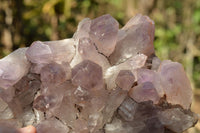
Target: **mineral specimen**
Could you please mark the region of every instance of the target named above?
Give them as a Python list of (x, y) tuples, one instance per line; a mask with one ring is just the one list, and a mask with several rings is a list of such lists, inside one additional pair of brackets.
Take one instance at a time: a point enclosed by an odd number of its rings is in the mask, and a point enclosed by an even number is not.
[(196, 114), (191, 112), (190, 108), (192, 100), (192, 90), (188, 79), (181, 64), (167, 60), (162, 61), (155, 55), (153, 43), (154, 37), (154, 22), (148, 17), (139, 14), (129, 20), (126, 25), (120, 29), (117, 21), (111, 15), (104, 15), (92, 20), (88, 18), (82, 20), (79, 24), (73, 38), (56, 41), (50, 41), (46, 42), (38, 41), (33, 42), (29, 48), (21, 48), (0, 60), (0, 132), (14, 132), (18, 128), (23, 126), (32, 125), (36, 127), (38, 133), (175, 133), (180, 133), (195, 125), (198, 119)]

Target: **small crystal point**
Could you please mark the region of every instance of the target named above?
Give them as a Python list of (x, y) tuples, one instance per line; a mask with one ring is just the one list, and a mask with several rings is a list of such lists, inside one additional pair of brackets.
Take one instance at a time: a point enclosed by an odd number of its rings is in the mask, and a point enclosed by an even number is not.
[(98, 64), (94, 63), (93, 62), (88, 60), (85, 60), (83, 61), (77, 65), (72, 69), (72, 83), (75, 85), (80, 86), (84, 88), (91, 89), (99, 89), (103, 88), (104, 85), (103, 80), (102, 69)]
[(79, 23), (77, 30), (72, 39), (68, 39), (53, 41), (36, 41), (28, 48), (22, 48), (17, 50), (0, 60), (0, 132), (4, 130), (7, 124), (18, 128), (29, 125), (35, 125), (38, 133), (139, 133), (164, 133), (181, 132), (195, 125), (198, 118), (196, 114), (191, 112), (190, 107), (192, 100), (192, 90), (188, 79), (180, 63), (168, 61), (162, 61), (155, 55), (153, 46), (154, 34), (154, 23), (149, 17), (139, 14), (129, 20), (125, 26), (120, 29), (117, 21), (109, 15), (104, 15), (92, 20), (88, 18), (84, 19)]
[[(12, 86), (17, 83), (20, 79), (28, 73), (30, 66), (30, 64), (27, 59), (25, 55), (27, 48), (19, 48), (12, 53), (5, 57), (0, 60), (0, 96), (5, 97), (6, 100), (7, 98), (7, 101), (10, 101), (14, 95), (14, 93), (15, 89)], [(6, 94), (8, 95), (3, 95)]]
[(154, 104), (157, 104), (159, 102), (160, 98), (154, 86), (151, 82), (145, 82), (141, 84), (138, 84), (140, 85), (134, 87), (130, 89), (129, 94), (129, 96), (135, 100), (136, 101), (140, 103), (140, 102), (149, 101), (149, 100), (153, 101)]
[(44, 63), (48, 63), (52, 61), (53, 60), (52, 53), (52, 52), (49, 46), (40, 41), (36, 41), (34, 42), (33, 42), (26, 52), (26, 56), (28, 59), (29, 60), (33, 63), (39, 63), (37, 64)]
[[(99, 53), (98, 52), (95, 47), (93, 42), (88, 38), (81, 38), (79, 41), (78, 51), (80, 55), (82, 58), (82, 60), (90, 60), (95, 63), (101, 66), (103, 70), (104, 73), (110, 66), (110, 65), (106, 57)], [(89, 51), (91, 52), (88, 52)]]
[(85, 37), (89, 38), (89, 34), (91, 22), (92, 21), (88, 18), (83, 19), (81, 22), (79, 22), (77, 31), (76, 32), (73, 37), (76, 41), (77, 40)]
[(44, 42), (38, 41), (33, 42), (29, 48), (28, 49), (26, 53), (27, 58), (33, 63), (38, 64), (42, 64), (40, 63), (47, 64), (53, 61), (55, 62), (59, 62), (59, 63), (64, 61), (65, 62), (70, 62), (72, 59), (75, 53), (74, 43), (73, 39), (64, 39), (64, 40)]
[(159, 97), (163, 97), (164, 95), (164, 90), (162, 84), (161, 75), (158, 73), (152, 70), (148, 69), (140, 68), (142, 69), (137, 69), (137, 74), (135, 75), (137, 75), (136, 79), (137, 77), (137, 82), (138, 84), (142, 84), (146, 82), (151, 82), (156, 90), (159, 96)]
[(45, 86), (49, 86), (58, 84), (62, 83), (68, 79), (72, 78), (71, 77), (71, 69), (69, 63), (65, 62), (67, 63), (57, 64), (59, 63), (51, 63), (45, 66), (41, 69), (40, 76), (42, 83)]
[(115, 82), (116, 82), (117, 85), (121, 88), (125, 90), (129, 90), (132, 86), (135, 80), (135, 78), (131, 71), (129, 70), (121, 70), (118, 75)]

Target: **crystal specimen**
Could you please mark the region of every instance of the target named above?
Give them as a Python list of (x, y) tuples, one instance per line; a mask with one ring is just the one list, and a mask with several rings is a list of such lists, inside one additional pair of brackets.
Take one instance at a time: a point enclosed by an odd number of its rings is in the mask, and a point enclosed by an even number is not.
[(104, 15), (92, 20), (88, 18), (82, 20), (79, 24), (73, 38), (56, 41), (46, 41), (48, 42), (37, 41), (33, 42), (29, 48), (21, 48), (0, 60), (0, 132), (17, 132), (16, 128), (29, 125), (34, 125), (39, 133), (141, 133), (164, 133), (175, 132), (179, 133), (195, 125), (198, 116), (190, 111), (190, 107), (192, 100), (192, 90), (188, 79), (181, 64), (170, 61), (162, 61), (155, 55), (153, 43), (154, 37), (154, 23), (149, 17), (138, 14), (128, 21), (126, 25), (120, 29), (117, 21), (109, 15)]

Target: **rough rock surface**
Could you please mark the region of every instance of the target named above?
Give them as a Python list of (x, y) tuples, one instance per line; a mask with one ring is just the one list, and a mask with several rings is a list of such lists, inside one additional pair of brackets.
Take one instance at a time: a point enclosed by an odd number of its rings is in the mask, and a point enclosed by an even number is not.
[(82, 20), (79, 24), (73, 38), (56, 41), (50, 41), (46, 42), (38, 41), (33, 42), (29, 48), (21, 48), (0, 60), (0, 131), (15, 131), (17, 128), (28, 125), (34, 125), (39, 133), (170, 133), (180, 133), (189, 128), (195, 125), (198, 119), (196, 114), (190, 112), (190, 107), (192, 100), (192, 91), (190, 83), (181, 64), (167, 60), (163, 61), (155, 56), (153, 43), (154, 37), (154, 23), (149, 17), (139, 14), (129, 20), (125, 26), (120, 29), (117, 21), (111, 15), (104, 15), (92, 20), (88, 18)]

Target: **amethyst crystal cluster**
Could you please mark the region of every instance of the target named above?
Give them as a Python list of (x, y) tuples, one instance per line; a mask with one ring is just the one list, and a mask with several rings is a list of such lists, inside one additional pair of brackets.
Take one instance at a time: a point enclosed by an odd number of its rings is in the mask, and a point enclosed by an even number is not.
[(162, 61), (155, 55), (153, 43), (154, 37), (154, 23), (150, 18), (139, 14), (129, 20), (127, 24), (120, 29), (117, 21), (111, 15), (104, 15), (92, 20), (88, 18), (84, 19), (79, 23), (77, 31), (71, 39), (44, 42), (38, 41), (33, 42), (29, 48), (21, 48), (0, 60), (0, 124), (10, 124), (16, 127), (20, 127), (28, 125), (35, 125), (38, 133), (180, 133), (196, 124), (198, 116), (190, 111), (190, 107), (192, 100), (192, 89), (183, 67), (181, 64), (167, 60)]

